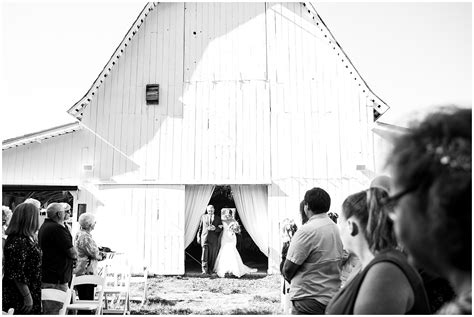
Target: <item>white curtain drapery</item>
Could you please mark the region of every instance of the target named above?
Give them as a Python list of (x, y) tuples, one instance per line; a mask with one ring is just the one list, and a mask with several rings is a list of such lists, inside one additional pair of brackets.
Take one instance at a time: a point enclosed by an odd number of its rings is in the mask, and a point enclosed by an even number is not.
[(214, 190), (215, 186), (213, 185), (190, 185), (185, 187), (185, 249), (192, 242), (196, 235), (199, 224), (200, 219), (205, 210)]
[(268, 188), (264, 185), (231, 185), (232, 195), (237, 208), (238, 213), (242, 222), (250, 236), (258, 247), (267, 257), (269, 253), (268, 232), (269, 221), (268, 216)]

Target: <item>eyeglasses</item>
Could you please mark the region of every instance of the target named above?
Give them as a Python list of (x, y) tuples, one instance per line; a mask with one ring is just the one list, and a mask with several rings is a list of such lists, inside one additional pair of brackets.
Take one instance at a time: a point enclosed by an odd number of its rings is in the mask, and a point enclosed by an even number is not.
[(395, 207), (398, 203), (399, 200), (404, 196), (414, 191), (419, 187), (417, 186), (415, 186), (410, 188), (402, 190), (402, 191), (394, 195), (382, 198), (381, 201), (382, 205), (386, 206), (390, 206)]
[(404, 196), (414, 191), (419, 187), (417, 186), (413, 186), (409, 188), (404, 190), (403, 190), (396, 194), (382, 198), (381, 201), (382, 206), (387, 207), (391, 207), (389, 208), (384, 208), (386, 212), (387, 212), (390, 219), (395, 220), (396, 216), (395, 215), (394, 207), (398, 204), (399, 200)]

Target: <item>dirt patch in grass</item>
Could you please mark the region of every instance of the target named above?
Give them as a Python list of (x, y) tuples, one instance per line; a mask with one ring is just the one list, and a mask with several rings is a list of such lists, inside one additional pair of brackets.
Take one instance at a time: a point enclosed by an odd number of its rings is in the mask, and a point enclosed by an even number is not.
[[(245, 276), (241, 278), (227, 278), (191, 276), (163, 276), (148, 278), (148, 300), (140, 310), (139, 303), (131, 302), (131, 314), (159, 314), (163, 315), (170, 314), (231, 315), (244, 315), (281, 314), (280, 299), (280, 275), (270, 275), (268, 276)], [(140, 288), (131, 288), (132, 297), (140, 295)]]

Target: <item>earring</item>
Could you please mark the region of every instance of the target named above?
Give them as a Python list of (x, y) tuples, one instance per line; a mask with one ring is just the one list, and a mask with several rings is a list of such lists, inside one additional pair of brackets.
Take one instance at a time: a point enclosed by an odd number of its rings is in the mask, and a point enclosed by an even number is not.
[(358, 228), (357, 224), (353, 223), (351, 223), (351, 236), (356, 236), (358, 233)]

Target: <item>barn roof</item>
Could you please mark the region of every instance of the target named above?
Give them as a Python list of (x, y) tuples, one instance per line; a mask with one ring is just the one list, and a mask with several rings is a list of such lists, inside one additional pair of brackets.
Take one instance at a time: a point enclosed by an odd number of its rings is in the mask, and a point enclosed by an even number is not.
[(21, 136), (9, 139), (2, 141), (2, 151), (7, 149), (24, 145), (31, 143), (41, 143), (41, 141), (47, 139), (74, 132), (82, 129), (82, 125), (78, 122), (73, 122), (67, 124), (28, 134)]
[[(388, 105), (379, 97), (373, 92), (357, 70), (349, 58), (328, 28), (317, 12), (314, 6), (311, 2), (304, 2), (300, 4), (304, 6), (312, 17), (316, 26), (322, 33), (327, 41), (327, 44), (333, 48), (333, 53), (340, 57), (340, 61), (344, 64), (349, 74), (353, 76), (355, 81), (358, 85), (362, 92), (366, 94), (369, 100), (373, 105), (375, 120), (389, 109)], [(148, 2), (145, 6), (137, 18), (128, 31), (123, 39), (114, 52), (107, 63), (85, 95), (68, 110), (68, 113), (80, 120), (82, 119), (84, 109), (93, 99), (98, 89), (102, 84), (123, 53), (127, 48), (130, 42), (138, 32), (138, 30), (145, 20), (147, 16), (158, 4), (158, 2)]]

